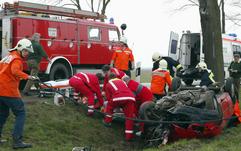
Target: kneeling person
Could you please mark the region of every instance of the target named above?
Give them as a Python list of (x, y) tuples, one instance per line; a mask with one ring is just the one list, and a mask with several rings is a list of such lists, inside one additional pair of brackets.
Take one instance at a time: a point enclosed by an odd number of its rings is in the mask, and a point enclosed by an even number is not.
[(75, 92), (87, 97), (88, 99), (88, 112), (87, 114), (91, 116), (91, 114), (92, 116), (94, 111), (95, 110), (91, 109), (95, 107), (94, 96), (96, 94), (100, 106), (103, 106), (103, 99), (101, 94), (99, 81), (97, 76), (99, 76), (98, 74), (96, 75), (93, 74), (80, 72), (80, 73), (75, 74), (74, 76), (70, 78), (69, 83), (70, 86), (73, 87)]
[[(134, 118), (135, 104), (135, 98), (133, 94), (128, 88), (126, 84), (121, 80), (116, 78), (116, 75), (112, 73), (110, 73), (109, 78), (110, 79), (108, 83), (106, 85), (105, 91), (108, 103), (107, 104), (106, 111), (107, 115), (105, 117), (104, 121), (105, 125), (110, 125), (112, 121), (112, 118), (113, 110), (118, 107), (122, 107), (124, 111), (125, 117), (130, 118)], [(125, 124), (125, 136), (127, 141), (132, 139), (133, 137), (133, 125), (134, 121), (129, 119), (126, 119)]]

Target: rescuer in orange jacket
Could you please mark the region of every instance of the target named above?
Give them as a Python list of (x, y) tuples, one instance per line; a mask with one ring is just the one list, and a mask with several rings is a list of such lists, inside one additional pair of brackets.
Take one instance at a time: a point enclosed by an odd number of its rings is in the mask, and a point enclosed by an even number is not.
[(120, 41), (120, 45), (122, 46), (118, 47), (117, 48), (114, 52), (112, 56), (111, 62), (110, 63), (111, 67), (114, 67), (124, 72), (129, 76), (131, 76), (131, 73), (129, 69), (129, 62), (131, 62), (131, 70), (135, 68), (134, 59), (132, 52), (132, 51), (129, 47), (128, 49), (127, 40), (125, 37), (121, 37)]
[(159, 64), (159, 68), (153, 71), (152, 74), (151, 87), (151, 91), (153, 94), (155, 98), (159, 100), (162, 96), (166, 95), (165, 90), (165, 86), (167, 82), (168, 85), (170, 90), (171, 86), (171, 77), (169, 71), (167, 69), (167, 62), (164, 60), (160, 60)]
[[(130, 118), (134, 118), (135, 104), (135, 98), (133, 94), (127, 86), (123, 81), (117, 78), (115, 74), (111, 73), (109, 76), (109, 80), (110, 79), (106, 86), (105, 92), (106, 92), (107, 101), (108, 101), (106, 109), (106, 113), (103, 123), (104, 121), (105, 126), (110, 126), (112, 121), (112, 118), (113, 110), (118, 107), (122, 107), (125, 114), (125, 117)], [(127, 141), (131, 140), (133, 137), (133, 125), (134, 121), (129, 119), (126, 119), (125, 124), (125, 137)]]
[[(23, 148), (28, 148), (33, 146), (30, 144), (25, 143), (22, 141), (23, 131), (25, 119), (25, 110), (23, 101), (22, 101), (20, 93), (18, 88), (19, 86), (20, 80), (23, 79), (28, 80), (26, 79), (32, 80), (36, 79), (35, 77), (31, 76), (30, 76), (22, 71), (23, 69), (23, 58), (27, 57), (29, 53), (29, 52), (33, 52), (33, 50), (31, 42), (27, 39), (23, 39), (19, 40), (15, 48), (9, 50), (9, 54), (0, 61), (0, 137), (1, 137), (3, 127), (9, 115), (9, 110), (11, 109), (14, 114), (16, 118), (15, 119), (14, 129), (12, 134), (13, 138), (13, 147), (14, 149)], [(0, 143), (3, 142), (0, 138)]]
[(87, 113), (89, 116), (93, 115), (94, 111), (92, 108), (97, 108), (97, 106), (95, 106), (94, 97), (95, 93), (97, 97), (99, 104), (98, 102), (98, 107), (103, 105), (104, 100), (103, 100), (100, 89), (100, 85), (98, 79), (98, 74), (96, 75), (93, 74), (80, 72), (80, 73), (75, 74), (74, 76), (70, 78), (69, 83), (70, 86), (73, 87), (75, 92), (79, 93), (84, 96), (88, 98), (88, 113)]
[(107, 83), (108, 83), (109, 79), (109, 75), (110, 73), (114, 73), (115, 74), (117, 78), (121, 79), (126, 76), (127, 76), (124, 72), (115, 68), (113, 68), (108, 65), (104, 65), (102, 68), (102, 71), (105, 77), (104, 80), (103, 89), (104, 91)]

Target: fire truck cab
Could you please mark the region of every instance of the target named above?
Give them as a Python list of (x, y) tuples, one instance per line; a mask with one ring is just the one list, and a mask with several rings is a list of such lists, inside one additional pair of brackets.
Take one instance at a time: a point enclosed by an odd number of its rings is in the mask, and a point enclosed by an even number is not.
[[(44, 59), (40, 62), (40, 73), (44, 73), (50, 80), (63, 79), (68, 78), (80, 69), (100, 69), (105, 63), (109, 65), (113, 50), (112, 48), (116, 45), (120, 38), (120, 33), (118, 28), (115, 24), (101, 22), (97, 20), (107, 18), (97, 13), (86, 11), (60, 7), (19, 1), (13, 4), (5, 3), (0, 17), (0, 34), (3, 38), (0, 42), (0, 58), (4, 57), (8, 52), (8, 49), (13, 48), (20, 39), (25, 38), (31, 39), (32, 35), (36, 32), (41, 34), (40, 42), (47, 54), (51, 60), (51, 63)], [(24, 70), (27, 71), (27, 67), (25, 62)]]
[[(178, 49), (178, 34), (171, 32), (170, 39), (168, 55), (173, 58), (179, 61), (185, 69), (191, 68), (195, 68), (197, 64), (201, 61), (204, 61), (204, 53), (202, 50), (202, 38), (200, 34), (201, 33), (191, 33), (190, 31), (186, 31), (188, 32), (183, 33), (180, 40), (179, 47)], [(237, 39), (237, 35), (235, 34), (224, 34), (222, 35), (223, 49), (224, 67), (225, 73), (225, 77), (229, 76), (228, 68), (230, 64), (233, 59), (233, 54), (236, 53), (240, 53), (241, 55), (241, 41)]]

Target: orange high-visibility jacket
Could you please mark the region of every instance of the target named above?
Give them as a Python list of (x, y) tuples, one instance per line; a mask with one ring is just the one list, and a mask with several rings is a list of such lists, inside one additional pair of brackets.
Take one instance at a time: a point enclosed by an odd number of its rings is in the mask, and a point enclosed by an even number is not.
[(171, 77), (169, 71), (157, 69), (156, 71), (155, 69), (152, 73), (151, 88), (151, 92), (154, 94), (165, 94), (165, 91), (164, 91), (166, 83), (167, 83), (170, 89), (172, 84), (171, 81)]
[(112, 59), (110, 60), (114, 61), (114, 67), (120, 70), (124, 70), (127, 71), (129, 69), (128, 66), (129, 61), (132, 61), (130, 62), (134, 61), (134, 59), (131, 49), (127, 48), (123, 50), (120, 48), (118, 49), (116, 49), (112, 56)]
[(20, 55), (17, 51), (12, 51), (5, 57), (0, 61), (0, 96), (9, 97), (17, 97), (17, 98), (21, 97), (19, 90), (19, 84), (21, 79), (26, 79), (28, 78), (28, 74), (27, 74), (22, 71), (23, 69), (23, 61)]

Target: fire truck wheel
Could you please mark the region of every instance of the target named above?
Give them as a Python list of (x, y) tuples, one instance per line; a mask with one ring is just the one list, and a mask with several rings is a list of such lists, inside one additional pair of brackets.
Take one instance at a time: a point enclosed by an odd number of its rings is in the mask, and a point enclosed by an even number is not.
[(49, 77), (50, 80), (65, 79), (67, 79), (71, 76), (69, 71), (68, 69), (64, 64), (60, 63), (56, 63), (56, 65), (55, 63), (51, 69)]

